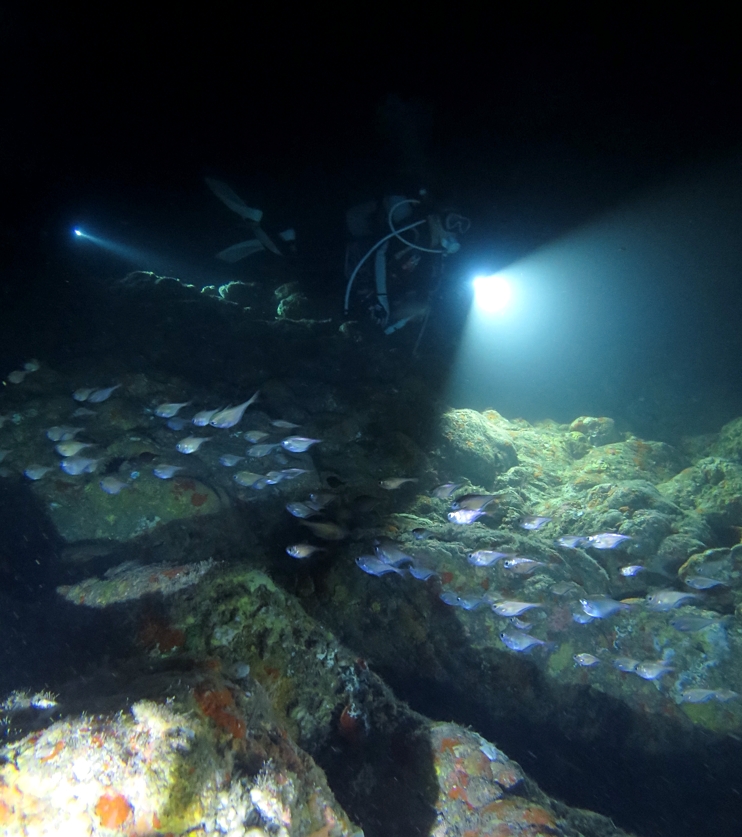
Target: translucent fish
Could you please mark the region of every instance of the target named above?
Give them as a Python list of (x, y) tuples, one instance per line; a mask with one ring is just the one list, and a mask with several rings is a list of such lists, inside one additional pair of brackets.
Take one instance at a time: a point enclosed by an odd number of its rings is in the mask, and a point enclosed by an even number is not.
[[(281, 471), (271, 470), (266, 473), (265, 478), (269, 483), (273, 485), (277, 484), (285, 478), (285, 474)], [(310, 502), (306, 504), (311, 508), (313, 508)]]
[(463, 495), (457, 498), (451, 505), (451, 510), (483, 510), (496, 499), (496, 495), (487, 495), (473, 493)]
[(464, 484), (459, 483), (446, 483), (437, 487), (431, 491), (431, 495), (439, 499), (447, 499)]
[(596, 618), (586, 613), (582, 612), (572, 612), (572, 620), (577, 624), (588, 624)]
[(178, 451), (184, 454), (191, 454), (199, 450), (202, 444), (210, 439), (207, 437), (197, 437), (191, 436), (183, 439), (177, 443), (176, 448)]
[(615, 657), (612, 664), (618, 670), (628, 673), (633, 673), (639, 664), (639, 660), (624, 656)]
[(601, 533), (585, 537), (582, 544), (597, 549), (612, 549), (632, 538), (631, 537), (614, 533)]
[(282, 469), (280, 472), (285, 479), (294, 479), (304, 474), (309, 473), (308, 469), (294, 468), (289, 468), (287, 469)]
[(252, 444), (256, 444), (267, 438), (270, 435), (266, 432), (258, 430), (249, 430), (244, 433), (243, 436), (246, 440)]
[(55, 447), (56, 452), (64, 457), (75, 456), (83, 450), (94, 445), (90, 443), (84, 443), (73, 441), (65, 441), (58, 443)]
[(285, 507), (287, 511), (295, 517), (304, 519), (318, 515), (316, 511), (305, 504), (301, 502), (290, 502)]
[(467, 561), (474, 566), (490, 566), (492, 565), (501, 559), (510, 557), (510, 553), (506, 553), (493, 550), (478, 550), (471, 553), (467, 556)]
[(483, 510), (462, 509), (458, 510), (452, 511), (447, 514), (448, 521), (458, 525), (468, 525), (473, 523), (485, 514)]
[(692, 632), (699, 631), (714, 625), (719, 624), (719, 620), (713, 618), (696, 615), (683, 615), (670, 620), (670, 625), (677, 630), (684, 632)]
[(529, 530), (537, 530), (541, 528), (551, 521), (552, 517), (545, 517), (529, 515), (522, 518), (519, 524), (522, 528)]
[(9, 374), (7, 379), (9, 383), (17, 384), (22, 383), (29, 372), (25, 370), (14, 370)]
[(111, 495), (116, 495), (126, 488), (130, 488), (129, 484), (120, 480), (114, 476), (110, 475), (100, 480), (100, 488), (107, 493)]
[(244, 459), (244, 457), (231, 454), (222, 454), (219, 459), (220, 464), (226, 467), (233, 467), (239, 462)]
[(247, 471), (241, 471), (234, 474), (233, 480), (244, 487), (254, 487), (257, 482), (264, 479), (264, 476), (262, 475)]
[(416, 579), (425, 581), (438, 574), (433, 570), (420, 565), (414, 565), (414, 564), (408, 567), (409, 573)]
[(704, 590), (710, 589), (719, 586), (727, 586), (725, 582), (719, 580), (701, 576), (685, 577), (685, 584), (695, 589)]
[(646, 680), (655, 680), (661, 677), (665, 674), (674, 671), (673, 667), (667, 665), (662, 662), (644, 662), (638, 664), (635, 669), (634, 673)]
[(240, 422), (247, 408), (253, 404), (258, 399), (259, 391), (256, 391), (248, 400), (239, 405), (216, 412), (210, 419), (209, 424), (214, 427), (224, 429), (232, 427)]
[(155, 415), (164, 418), (171, 418), (177, 415), (177, 414), (182, 408), (191, 404), (193, 402), (189, 401), (188, 402), (170, 403), (165, 403), (161, 404), (155, 408)]
[(414, 563), (413, 558), (402, 550), (399, 544), (387, 537), (380, 537), (375, 542), (375, 555), (385, 562), (395, 566), (400, 566), (404, 563)]
[(286, 547), (286, 551), (288, 555), (296, 559), (303, 560), (311, 557), (318, 552), (327, 552), (326, 548), (304, 543), (300, 543)]
[(96, 389), (89, 393), (87, 400), (91, 403), (101, 403), (109, 399), (113, 392), (123, 385), (119, 384), (105, 389)]
[(222, 407), (212, 410), (207, 410), (199, 411), (191, 420), (194, 425), (199, 427), (208, 426), (211, 420), (217, 413), (221, 412)]
[(368, 574), (375, 576), (381, 576), (388, 573), (395, 573), (403, 576), (403, 571), (378, 559), (376, 556), (365, 555), (357, 558), (356, 563), (362, 570)]
[(543, 562), (525, 557), (513, 556), (504, 560), (502, 566), (506, 569), (517, 574), (526, 575), (532, 573), (539, 566), (545, 566), (547, 565)]
[(278, 419), (271, 422), (272, 425), (280, 429), (285, 429), (289, 430), (291, 429), (295, 429), (301, 426), (301, 425), (289, 421)]
[(40, 480), (48, 471), (52, 470), (52, 466), (45, 466), (37, 464), (32, 464), (24, 469), (24, 476), (33, 481)]
[(253, 458), (262, 458), (272, 453), (278, 446), (278, 444), (257, 444), (247, 450), (247, 456)]
[(498, 616), (505, 617), (511, 617), (518, 616), (530, 609), (541, 607), (539, 603), (533, 603), (513, 601), (503, 601), (492, 604), (492, 609)]
[(567, 534), (556, 539), (555, 543), (563, 547), (573, 549), (579, 547), (585, 539), (583, 536), (571, 535)]
[(47, 438), (54, 442), (67, 441), (74, 439), (75, 435), (83, 430), (83, 428), (72, 427), (68, 426), (53, 426), (46, 431)]
[(576, 664), (583, 667), (592, 667), (597, 665), (601, 662), (599, 658), (592, 654), (588, 653), (579, 653), (572, 656)]
[(607, 597), (598, 597), (589, 599), (580, 599), (580, 603), (583, 609), (586, 614), (595, 618), (605, 618), (615, 613), (620, 610), (629, 610), (630, 606)]
[(39, 370), (41, 365), (39, 361), (35, 359), (31, 359), (23, 364), (23, 370), (29, 373), (34, 372)]
[(681, 592), (673, 590), (661, 590), (647, 595), (645, 600), (648, 607), (653, 610), (658, 611), (667, 611), (676, 607), (690, 600), (698, 598), (697, 594)]
[(92, 473), (96, 470), (99, 460), (78, 456), (71, 456), (64, 459), (60, 462), (60, 467), (67, 473), (71, 475), (79, 475), (83, 473)]
[(716, 690), (700, 688), (693, 688), (685, 690), (681, 694), (681, 698), (682, 702), (693, 703), (703, 703), (714, 700), (725, 702), (739, 696), (739, 694), (731, 690), (727, 689)]
[(71, 415), (73, 418), (88, 417), (95, 416), (98, 414), (94, 411), (84, 407), (80, 407), (75, 409)]
[(525, 652), (536, 646), (543, 646), (547, 644), (546, 642), (530, 635), (525, 633), (513, 631), (504, 631), (500, 633), (500, 639), (509, 649), (520, 652)]
[(171, 479), (178, 471), (183, 470), (183, 466), (177, 466), (166, 464), (157, 465), (153, 470), (153, 474), (160, 479)]
[(397, 477), (395, 478), (389, 478), (380, 480), (379, 483), (380, 487), (386, 490), (395, 490), (407, 483), (418, 482), (417, 478), (405, 478)]
[(295, 436), (291, 436), (282, 440), (280, 444), (286, 450), (293, 453), (298, 453), (305, 452), (311, 446), (320, 442), (322, 440), (305, 437)]
[(635, 576), (646, 569), (643, 565), (628, 565), (620, 568), (619, 571), (620, 574), (625, 577), (631, 577)]
[(79, 402), (84, 402), (88, 400), (90, 396), (95, 390), (94, 388), (83, 387), (75, 390), (72, 395), (73, 399)]
[(325, 540), (341, 540), (348, 536), (348, 531), (340, 525), (330, 522), (316, 522), (305, 520), (299, 520), (301, 524), (308, 527), (316, 536)]

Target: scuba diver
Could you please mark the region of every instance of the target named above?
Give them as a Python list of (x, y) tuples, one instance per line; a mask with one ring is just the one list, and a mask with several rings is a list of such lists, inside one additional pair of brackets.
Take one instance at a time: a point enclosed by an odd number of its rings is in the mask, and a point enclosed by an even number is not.
[(459, 237), (469, 229), (470, 221), (458, 213), (441, 211), (435, 207), (426, 191), (422, 190), (418, 198), (410, 199), (403, 196), (387, 196), (380, 202), (372, 201), (351, 208), (346, 214), (346, 223), (353, 240), (346, 248), (345, 271), (347, 282), (343, 312), (348, 315), (351, 305), (351, 295), (355, 293), (355, 304), (364, 308), (388, 336), (413, 321), (422, 319), (423, 323), (415, 350), (425, 328), (434, 296), (440, 286), (446, 256), (456, 253), (460, 249)]

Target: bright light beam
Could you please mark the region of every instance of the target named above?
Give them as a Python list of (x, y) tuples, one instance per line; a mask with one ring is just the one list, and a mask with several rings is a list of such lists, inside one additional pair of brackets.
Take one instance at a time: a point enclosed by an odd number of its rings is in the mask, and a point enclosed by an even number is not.
[(512, 298), (512, 289), (510, 283), (502, 276), (498, 274), (487, 276), (477, 276), (473, 282), (475, 306), (483, 312), (489, 314), (501, 312), (508, 306)]

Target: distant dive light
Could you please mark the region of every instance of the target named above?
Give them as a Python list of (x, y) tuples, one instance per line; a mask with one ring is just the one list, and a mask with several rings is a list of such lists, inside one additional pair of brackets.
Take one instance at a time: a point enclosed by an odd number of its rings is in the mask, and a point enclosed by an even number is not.
[(73, 231), (73, 235), (80, 237), (84, 236), (84, 234), (81, 229), (77, 228), (76, 227)]
[(502, 275), (495, 274), (488, 276), (479, 276), (474, 279), (473, 284), (475, 295), (475, 303), (478, 309), (486, 313), (497, 313), (506, 308), (512, 297), (512, 289), (509, 283)]

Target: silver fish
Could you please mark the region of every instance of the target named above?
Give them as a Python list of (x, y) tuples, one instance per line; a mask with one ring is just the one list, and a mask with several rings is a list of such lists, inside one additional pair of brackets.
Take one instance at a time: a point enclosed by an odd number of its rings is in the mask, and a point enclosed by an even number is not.
[(511, 554), (492, 550), (477, 550), (477, 551), (470, 553), (467, 557), (468, 562), (475, 566), (491, 566), (502, 558), (506, 558)]
[(182, 408), (191, 404), (193, 402), (189, 401), (188, 402), (172, 403), (164, 403), (155, 408), (155, 415), (164, 418), (171, 418), (177, 415), (177, 414)]
[(635, 576), (646, 569), (643, 565), (628, 565), (620, 568), (619, 571), (620, 574), (625, 577), (631, 577)]
[(301, 502), (290, 502), (285, 507), (287, 511), (295, 517), (306, 519), (317, 515), (316, 511), (305, 504)]
[(395, 573), (403, 576), (403, 571), (378, 559), (377, 557), (368, 555), (357, 557), (356, 563), (362, 570), (368, 574), (375, 576), (381, 576), (388, 573)]
[(583, 667), (592, 667), (599, 664), (601, 662), (599, 658), (592, 654), (584, 652), (573, 655), (573, 658), (576, 664)]
[(186, 419), (175, 416), (168, 419), (165, 425), (170, 429), (176, 432), (182, 431), (189, 423)]
[(23, 366), (24, 371), (29, 372), (34, 372), (40, 370), (40, 363), (37, 359), (32, 359), (25, 362)]
[(85, 428), (81, 428), (66, 426), (53, 426), (46, 431), (46, 435), (49, 440), (56, 442), (73, 440), (75, 435), (83, 430)]
[(116, 495), (126, 488), (130, 488), (129, 484), (118, 479), (115, 476), (109, 475), (100, 480), (99, 484), (102, 490), (111, 495)]
[(543, 646), (548, 644), (528, 634), (514, 631), (504, 631), (499, 634), (501, 640), (509, 649), (520, 652), (528, 651), (535, 646)]
[(305, 437), (295, 436), (291, 436), (282, 440), (280, 444), (286, 450), (293, 453), (298, 453), (305, 452), (311, 446), (320, 442), (322, 440)]
[(462, 596), (451, 590), (440, 593), (439, 597), (445, 604), (456, 607), (460, 607), (466, 610), (473, 610), (481, 605), (486, 603), (486, 600), (481, 597), (475, 596)]
[(262, 475), (247, 471), (241, 471), (234, 474), (233, 480), (244, 487), (255, 487), (258, 482), (265, 479), (263, 475)]
[(222, 454), (219, 459), (220, 464), (226, 467), (233, 467), (239, 462), (244, 459), (244, 457), (231, 454)]
[(280, 429), (285, 429), (289, 430), (291, 429), (295, 429), (301, 426), (301, 425), (285, 420), (278, 419), (271, 421), (272, 425)]
[(59, 443), (55, 446), (55, 450), (62, 456), (65, 457), (75, 456), (81, 451), (94, 445), (90, 443), (84, 443), (73, 441), (65, 441)]
[(280, 472), (285, 479), (294, 479), (304, 474), (309, 473), (308, 469), (294, 468), (289, 468), (287, 469), (282, 469)]
[(633, 673), (639, 664), (639, 661), (629, 657), (621, 656), (614, 658), (613, 665), (618, 670), (628, 673)]
[(418, 482), (417, 478), (401, 478), (389, 478), (380, 480), (379, 483), (380, 487), (386, 490), (395, 490), (407, 483)]
[(719, 586), (727, 586), (725, 582), (719, 580), (701, 576), (685, 577), (685, 584), (695, 589), (704, 590), (710, 589)]
[(348, 536), (348, 531), (341, 526), (331, 522), (316, 522), (305, 520), (299, 520), (301, 524), (308, 527), (316, 536), (325, 540), (341, 540)]
[(28, 372), (24, 370), (14, 370), (9, 374), (7, 379), (9, 383), (17, 384), (22, 383), (26, 376), (27, 376)]
[(620, 610), (630, 610), (630, 605), (616, 601), (607, 597), (598, 597), (590, 599), (580, 599), (580, 603), (585, 613), (590, 616), (597, 618), (605, 618)]
[(578, 624), (584, 625), (594, 621), (595, 617), (583, 612), (572, 612), (572, 621)]
[(300, 560), (308, 558), (319, 552), (327, 552), (326, 548), (304, 543), (300, 543), (286, 547), (287, 554), (292, 557)]
[[(682, 691), (681, 696), (682, 702), (693, 703), (704, 703), (713, 700), (721, 700), (722, 702), (732, 699), (732, 697), (738, 697), (738, 693), (727, 690), (715, 690), (700, 688), (692, 688)], [(719, 697), (720, 691), (723, 693), (724, 697)]]
[(645, 600), (649, 608), (655, 611), (668, 611), (690, 600), (698, 598), (698, 594), (687, 593), (671, 590), (661, 590), (648, 595)]
[(667, 673), (674, 671), (674, 668), (661, 662), (647, 662), (639, 663), (635, 668), (634, 673), (646, 680), (655, 680)]
[(84, 407), (80, 407), (75, 409), (71, 416), (75, 418), (96, 416), (98, 414), (94, 411)]
[(518, 556), (514, 556), (504, 560), (502, 565), (505, 569), (518, 574), (524, 575), (532, 573), (539, 566), (546, 566), (545, 563), (537, 560)]
[(84, 402), (88, 400), (92, 392), (94, 392), (95, 388), (82, 387), (75, 390), (72, 395), (73, 399), (79, 402)]
[(498, 616), (505, 617), (511, 617), (518, 616), (532, 608), (538, 608), (542, 606), (538, 603), (534, 603), (511, 601), (498, 602), (492, 605), (492, 609)]
[(257, 399), (260, 391), (256, 391), (253, 396), (246, 401), (239, 405), (222, 410), (213, 415), (208, 423), (214, 427), (224, 429), (232, 427), (240, 422), (247, 408), (253, 404)]
[(96, 389), (89, 393), (87, 400), (91, 403), (101, 403), (109, 399), (113, 392), (123, 385), (119, 384), (105, 389)]
[(249, 430), (244, 433), (243, 436), (245, 440), (252, 444), (256, 444), (267, 438), (270, 435), (266, 432), (258, 430)]
[(71, 456), (60, 461), (60, 467), (67, 473), (71, 475), (78, 475), (84, 473), (92, 473), (96, 470), (99, 460), (78, 456)]
[(529, 515), (521, 519), (519, 525), (523, 528), (529, 530), (539, 530), (553, 519), (550, 517), (545, 517)]
[(600, 533), (583, 538), (583, 544), (596, 549), (612, 549), (632, 538), (629, 536), (613, 533)]
[(40, 480), (48, 471), (52, 470), (52, 466), (45, 466), (37, 464), (32, 464), (25, 468), (23, 474), (29, 479), (35, 481)]
[(400, 566), (404, 563), (414, 563), (412, 557), (404, 552), (397, 543), (387, 537), (380, 537), (375, 542), (375, 553), (381, 560), (394, 566)]
[(670, 620), (670, 625), (677, 630), (684, 632), (693, 632), (701, 630), (720, 623), (718, 619), (696, 615), (686, 615)]
[(447, 499), (464, 484), (446, 483), (437, 487), (431, 491), (431, 495), (439, 499)]
[(178, 451), (184, 454), (191, 454), (199, 450), (199, 449), (204, 442), (209, 441), (209, 437), (200, 437), (188, 436), (177, 443), (176, 448)]
[(448, 520), (453, 523), (459, 525), (468, 525), (473, 523), (485, 514), (485, 512), (481, 510), (463, 509), (448, 512), (447, 516)]
[(247, 456), (253, 458), (261, 458), (271, 454), (278, 446), (277, 442), (273, 444), (256, 444), (247, 450)]
[(408, 567), (409, 573), (416, 579), (425, 581), (438, 574), (433, 570), (420, 565), (414, 565), (414, 564)]
[(459, 496), (456, 500), (452, 502), (450, 508), (453, 510), (461, 510), (465, 509), (472, 510), (483, 510), (497, 499), (496, 495), (487, 495), (472, 493)]
[(585, 539), (583, 536), (571, 535), (567, 534), (556, 539), (555, 543), (563, 547), (573, 549), (579, 547)]
[(211, 420), (217, 413), (221, 412), (222, 408), (218, 408), (213, 410), (207, 410), (199, 411), (191, 420), (194, 425), (201, 427), (208, 426)]
[(171, 479), (178, 471), (183, 470), (183, 466), (177, 466), (166, 464), (157, 465), (153, 470), (153, 474), (160, 479)]

